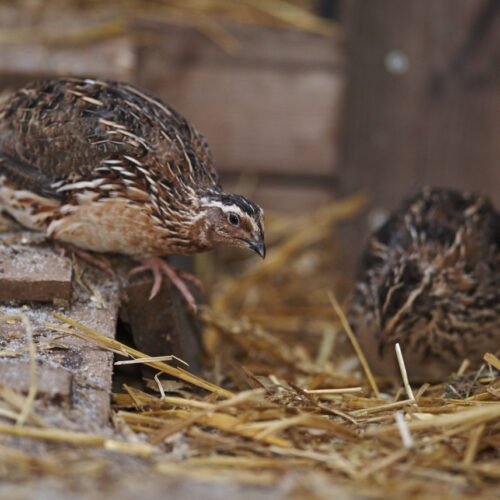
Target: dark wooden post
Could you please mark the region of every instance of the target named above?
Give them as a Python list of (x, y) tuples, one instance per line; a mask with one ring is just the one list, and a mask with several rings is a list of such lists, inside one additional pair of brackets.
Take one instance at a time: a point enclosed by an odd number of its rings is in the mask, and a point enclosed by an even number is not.
[[(493, 0), (380, 0), (373, 2), (355, 0), (345, 3), (349, 36), (349, 62), (342, 160), (340, 164), (340, 180), (343, 193), (362, 187), (369, 187), (373, 200), (373, 209), (390, 209), (417, 186), (427, 184), (479, 191), (489, 195), (500, 207), (500, 2)], [(369, 221), (374, 219), (367, 216), (350, 237), (351, 244), (359, 243), (369, 230)]]

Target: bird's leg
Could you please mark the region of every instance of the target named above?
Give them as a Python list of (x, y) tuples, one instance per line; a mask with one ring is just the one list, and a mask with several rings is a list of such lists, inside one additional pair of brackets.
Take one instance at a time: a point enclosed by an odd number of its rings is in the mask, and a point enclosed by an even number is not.
[(175, 272), (179, 278), (183, 280), (188, 281), (194, 285), (200, 292), (204, 293), (204, 288), (203, 284), (197, 277), (190, 273), (171, 265), (170, 266)]
[(109, 264), (99, 258), (95, 256), (91, 253), (83, 250), (70, 244), (57, 241), (55, 243), (55, 249), (58, 254), (64, 256), (66, 251), (70, 251), (82, 259), (99, 268), (111, 276), (116, 276), (113, 270)]
[(149, 300), (155, 297), (160, 290), (162, 282), (163, 275), (167, 276), (192, 308), (194, 311), (197, 308), (195, 299), (183, 280), (187, 280), (194, 284), (197, 288), (201, 289), (203, 288), (201, 282), (194, 276), (184, 271), (180, 270), (169, 264), (163, 259), (157, 257), (155, 258), (150, 258), (141, 265), (134, 268), (130, 271), (130, 275), (134, 275), (143, 271), (150, 270), (153, 274), (154, 281), (149, 298)]

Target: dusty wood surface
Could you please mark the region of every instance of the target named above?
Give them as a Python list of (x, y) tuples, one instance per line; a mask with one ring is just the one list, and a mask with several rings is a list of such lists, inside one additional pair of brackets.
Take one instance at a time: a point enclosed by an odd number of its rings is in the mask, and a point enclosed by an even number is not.
[[(19, 319), (22, 314), (26, 317), (33, 331), (36, 354), (37, 404), (50, 406), (54, 404), (61, 410), (60, 416), (80, 428), (93, 428), (107, 423), (109, 419), (111, 386), (113, 369), (113, 355), (74, 337), (65, 335), (47, 328), (46, 322), (57, 323), (52, 314), (57, 312), (111, 337), (115, 335), (120, 296), (118, 283), (83, 265), (84, 275), (81, 280), (85, 287), (73, 284), (71, 302), (62, 307), (36, 302), (26, 304), (17, 300), (0, 307), (0, 317), (8, 317), (0, 322), (0, 340), (2, 347), (0, 358), (4, 366), (0, 370), (0, 383), (18, 392), (27, 393), (31, 384), (29, 365), (29, 347), (26, 329)], [(30, 279), (25, 278), (27, 287)], [(27, 250), (31, 255), (32, 249)]]
[[(73, 377), (71, 372), (61, 367), (56, 367), (45, 364), (40, 364), (37, 371), (37, 396), (52, 402), (69, 405), (71, 400), (72, 382)], [(17, 391), (26, 394), (28, 393), (31, 383), (29, 362), (24, 360), (10, 359), (0, 359), (0, 380), (3, 385), (13, 388)], [(0, 335), (2, 331), (2, 327), (0, 324)]]
[(31, 385), (31, 373), (29, 367), (29, 347), (26, 329), (20, 320), (21, 314), (26, 317), (33, 331), (36, 354), (37, 404), (53, 405), (54, 401), (64, 417), (78, 426), (90, 428), (108, 423), (109, 417), (113, 354), (93, 347), (76, 338), (46, 328), (45, 322), (57, 322), (51, 314), (57, 312), (97, 330), (108, 337), (115, 337), (120, 295), (118, 279), (112, 279), (84, 264), (78, 266), (77, 271), (80, 276), (78, 281), (71, 281), (73, 266), (70, 257), (60, 257), (55, 254), (52, 244), (45, 242), (37, 234), (26, 231), (7, 219), (1, 219), (0, 255), (5, 259), (3, 263), (8, 278), (16, 277), (16, 281), (0, 278), (0, 296), (3, 303), (0, 308), (0, 340), (2, 347), (0, 354), (0, 383), (18, 392), (27, 393)]
[(19, 244), (4, 245), (0, 246), (0, 301), (5, 302), (13, 300), (48, 302), (69, 301), (71, 294), (71, 284), (72, 270), (71, 261), (64, 257), (56, 255), (50, 247), (32, 247), (17, 243)]
[(174, 355), (188, 362), (193, 373), (199, 370), (201, 348), (198, 339), (198, 326), (185, 314), (183, 302), (167, 279), (160, 294), (152, 301), (148, 299), (153, 280), (149, 272), (140, 274), (128, 283), (128, 273), (134, 263), (128, 259), (112, 258), (112, 264), (117, 274), (113, 278), (82, 261), (56, 255), (52, 244), (45, 241), (40, 235), (23, 229), (6, 218), (0, 218), (0, 317), (8, 315), (7, 321), (0, 320), (0, 383), (22, 393), (27, 393), (31, 383), (26, 328), (16, 319), (25, 314), (34, 330), (36, 353), (39, 403), (65, 407), (65, 416), (79, 426), (88, 427), (105, 424), (109, 422), (113, 367), (113, 354), (71, 336), (66, 336), (45, 326), (45, 322), (57, 322), (51, 314), (56, 312), (95, 330), (108, 337), (114, 338), (120, 309), (122, 318), (128, 325), (137, 348), (150, 355)]
[[(83, 428), (91, 428), (108, 423), (112, 370), (112, 355), (72, 337), (61, 337), (60, 333), (51, 331), (45, 327), (45, 322), (54, 322), (52, 306), (38, 304), (28, 307), (4, 306), (0, 307), (0, 315), (17, 316), (24, 313), (33, 328), (37, 362), (36, 369), (38, 404), (51, 406), (52, 401), (43, 401), (47, 395), (53, 394), (67, 411), (60, 414), (77, 426)], [(4, 362), (11, 365), (0, 372), (0, 383), (25, 394), (30, 385), (29, 356), (26, 332), (23, 328), (18, 334), (12, 335), (9, 328), (1, 328), (0, 332), (3, 349), (2, 354), (15, 357)], [(112, 291), (101, 303), (102, 310), (86, 304), (83, 308), (78, 304), (64, 309), (61, 313), (82, 322), (108, 336), (114, 336), (118, 305), (116, 293)], [(24, 373), (21, 377), (14, 376), (15, 372)]]

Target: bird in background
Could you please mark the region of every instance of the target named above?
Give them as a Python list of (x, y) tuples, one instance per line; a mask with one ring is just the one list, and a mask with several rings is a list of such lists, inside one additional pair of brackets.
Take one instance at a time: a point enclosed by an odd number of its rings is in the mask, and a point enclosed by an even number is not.
[(409, 374), (416, 376), (446, 377), (458, 368), (465, 358), (474, 363), (481, 363), (484, 354), (489, 351), (495, 353), (500, 350), (500, 216), (487, 198), (472, 193), (436, 188), (424, 188), (407, 200), (392, 215), (369, 239), (360, 264), (357, 284), (349, 308), (349, 320), (369, 359), (372, 370), (381, 375), (398, 374), (393, 346), (398, 341), (401, 345)]
[(109, 252), (127, 255), (141, 262), (130, 274), (150, 270), (154, 277), (151, 298), (160, 290), (163, 275), (168, 276), (191, 306), (195, 308), (195, 300), (184, 280), (197, 281), (194, 277), (173, 267), (160, 257), (173, 254), (191, 254), (223, 246), (249, 248), (265, 257), (263, 210), (243, 196), (223, 192), (210, 150), (203, 136), (181, 115), (153, 95), (130, 84), (87, 78), (70, 78), (61, 80), (45, 80), (31, 83), (0, 102), (0, 207), (26, 227), (44, 232), (47, 236), (109, 272), (109, 266), (88, 252)]

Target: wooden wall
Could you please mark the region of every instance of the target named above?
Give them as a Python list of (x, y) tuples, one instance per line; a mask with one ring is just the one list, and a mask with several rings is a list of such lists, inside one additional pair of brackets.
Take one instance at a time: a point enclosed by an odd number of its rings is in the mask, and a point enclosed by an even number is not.
[[(21, 37), (19, 43), (3, 43), (0, 36), (0, 87), (14, 88), (33, 78), (49, 76), (83, 75), (131, 81), (155, 93), (191, 120), (208, 139), (225, 187), (249, 195), (266, 208), (288, 212), (299, 212), (320, 204), (333, 196), (333, 179), (337, 166), (340, 107), (343, 93), (344, 55), (341, 37), (317, 36), (296, 31), (282, 30), (226, 22), (220, 26), (236, 43), (229, 53), (196, 29), (148, 21), (135, 21), (124, 35), (86, 43), (54, 44), (46, 45)], [(24, 28), (12, 7), (0, 6), (0, 28), (10, 25), (6, 20), (10, 14), (15, 29)], [(47, 32), (47, 27), (36, 26), (41, 33)]]
[(349, 31), (347, 83), (344, 119), (344, 134), (339, 172), (341, 191), (345, 193), (361, 187), (368, 188), (373, 199), (372, 210), (367, 213), (360, 225), (350, 228), (350, 242), (357, 245), (370, 229), (370, 222), (380, 220), (379, 212), (394, 208), (402, 198), (418, 186), (426, 184), (478, 191), (488, 194), (500, 206), (500, 2), (493, 0), (379, 0), (375, 2), (357, 0), (346, 2)]
[(333, 193), (333, 178), (337, 167), (339, 118), (343, 93), (344, 55), (341, 40), (298, 32), (232, 24), (225, 24), (224, 28), (240, 43), (235, 53), (227, 53), (196, 31), (172, 27), (166, 30), (161, 26), (157, 26), (158, 44), (140, 50), (138, 81), (144, 87), (163, 97), (192, 119), (207, 137), (226, 185), (245, 191), (266, 207), (286, 211), (300, 211), (329, 199)]
[[(477, 190), (489, 194), (500, 207), (500, 69), (500, 2), (496, 0), (343, 0), (344, 31), (348, 34), (347, 52), (342, 34), (330, 37), (231, 23), (222, 26), (237, 42), (229, 54), (195, 29), (150, 21), (137, 23), (120, 35), (95, 41), (43, 44), (27, 34), (24, 17), (7, 4), (0, 5), (0, 29), (11, 27), (26, 29), (17, 43), (8, 43), (0, 36), (0, 87), (15, 87), (34, 77), (75, 74), (129, 80), (153, 91), (190, 118), (209, 140), (226, 187), (254, 196), (266, 208), (295, 213), (316, 206), (336, 195), (350, 193), (360, 188), (369, 188), (374, 203), (359, 225), (349, 229), (358, 243), (370, 230), (370, 221), (380, 221), (379, 213), (392, 208), (417, 185), (430, 184)], [(31, 18), (34, 34), (41, 27)], [(74, 18), (60, 24), (76, 23)]]

